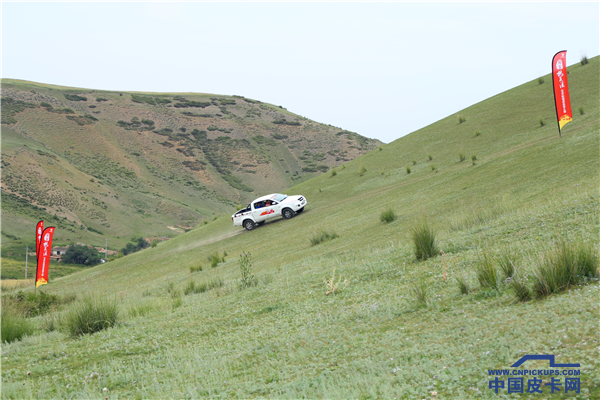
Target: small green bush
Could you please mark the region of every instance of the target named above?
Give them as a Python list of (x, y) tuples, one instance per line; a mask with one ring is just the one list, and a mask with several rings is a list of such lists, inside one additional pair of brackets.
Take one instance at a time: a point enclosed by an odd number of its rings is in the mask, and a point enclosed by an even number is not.
[(184, 290), (184, 295), (195, 294), (203, 293), (207, 291), (208, 290), (208, 286), (206, 283), (202, 283), (198, 285), (196, 285), (194, 281), (190, 281), (187, 286)]
[(194, 281), (190, 281), (187, 286), (184, 290), (184, 294), (186, 295), (203, 293), (209, 290), (219, 288), (224, 286), (224, 281), (220, 278), (214, 278), (207, 282), (203, 282), (197, 285), (196, 285)]
[(225, 253), (224, 251), (222, 255), (219, 251), (215, 251), (208, 256), (208, 261), (209, 261), (212, 268), (214, 268), (220, 263), (224, 263), (227, 255), (226, 251)]
[(21, 317), (13, 310), (3, 307), (1, 318), (1, 343), (10, 343), (22, 339), (22, 337), (32, 335), (34, 332), (34, 328), (32, 323), (26, 319)]
[(197, 264), (199, 265), (191, 266), (190, 267), (190, 273), (199, 272), (203, 270), (203, 268), (201, 264)]
[(477, 156), (476, 155), (472, 155), (471, 160), (472, 158), (472, 165), (476, 165)]
[(72, 337), (77, 336), (94, 333), (108, 328), (116, 326), (120, 318), (120, 313), (116, 299), (87, 296), (85, 298), (72, 306), (65, 316), (64, 323), (67, 331)]
[(582, 66), (588, 64), (589, 62), (589, 61), (586, 55), (583, 55), (581, 58), (580, 63)]
[(87, 99), (86, 97), (73, 94), (64, 94), (64, 95), (67, 100), (74, 101), (87, 101)]
[(541, 128), (542, 127), (546, 125), (546, 124), (541, 117), (539, 120), (539, 124)]
[(428, 286), (424, 278), (422, 277), (415, 281), (412, 282), (409, 288), (411, 294), (416, 301), (418, 306), (426, 306), (428, 298)]
[(427, 155), (429, 161), (433, 160), (433, 156), (430, 154)]
[(411, 169), (410, 166), (406, 166), (406, 170), (407, 174), (410, 174), (411, 173)]
[(333, 177), (337, 175), (337, 173), (335, 169), (332, 169), (330, 177)]
[(469, 283), (466, 277), (462, 275), (457, 275), (456, 280), (459, 290), (461, 294), (468, 294), (471, 290), (470, 284)]
[(392, 222), (398, 218), (393, 210), (394, 209), (389, 208), (381, 212), (380, 217), (380, 221), (383, 222), (388, 223)]
[(480, 131), (476, 131), (475, 134), (476, 138), (477, 137), (481, 135), (481, 132)]
[(179, 296), (178, 296), (174, 298), (172, 302), (172, 311), (173, 311), (178, 308), (183, 304), (183, 301), (181, 297)]
[(541, 78), (538, 78), (538, 85), (540, 85), (544, 83), (545, 81), (543, 77), (539, 77)]
[(436, 236), (433, 229), (424, 217), (420, 221), (416, 222), (411, 228), (411, 234), (415, 250), (415, 255), (417, 260), (425, 260), (439, 254), (436, 243)]
[(63, 297), (53, 294), (47, 294), (40, 289), (37, 293), (20, 291), (2, 296), (2, 303), (3, 309), (7, 307), (13, 310), (18, 315), (24, 317), (33, 317), (46, 314), (60, 307), (61, 305), (69, 303), (75, 300), (75, 295), (68, 295)]
[(252, 274), (252, 270), (251, 253), (247, 253), (243, 252), (245, 253), (240, 254), (239, 264), (240, 266), (241, 276), (239, 284), (239, 289), (241, 290), (258, 285), (258, 279)]
[(531, 300), (532, 296), (531, 297), (531, 292), (527, 286), (520, 277), (513, 277), (510, 281), (510, 286), (514, 293), (517, 298), (517, 300), (523, 302)]
[(313, 236), (310, 240), (311, 246), (314, 246), (326, 241), (334, 239), (339, 237), (339, 235), (333, 231), (327, 231), (323, 229), (321, 229), (316, 232), (315, 232)]
[(478, 262), (476, 266), (476, 272), (477, 278), (482, 288), (498, 289), (499, 284), (498, 279), (499, 281), (498, 271), (491, 255), (485, 252), (482, 257), (480, 254)]
[(149, 314), (154, 308), (154, 304), (150, 301), (139, 301), (134, 304), (128, 309), (128, 315), (132, 317), (143, 317)]
[(510, 278), (514, 277), (516, 270), (516, 262), (515, 258), (512, 254), (507, 251), (505, 251), (500, 257), (498, 261), (500, 268), (503, 273), (504, 279)]
[(367, 171), (367, 170), (364, 165), (361, 165), (361, 167), (359, 171), (359, 176), (364, 176), (364, 175)]
[(461, 124), (465, 122), (466, 122), (466, 118), (463, 116), (458, 116), (458, 123)]
[(533, 291), (539, 297), (543, 297), (548, 295), (566, 290), (569, 286), (584, 282), (588, 279), (597, 279), (599, 274), (598, 269), (599, 264), (597, 256), (591, 246), (586, 246), (567, 243), (563, 242), (558, 247), (547, 254), (543, 263), (538, 266), (533, 275)]
[(459, 162), (461, 162), (465, 161), (466, 157), (463, 153), (459, 153)]
[(584, 115), (585, 113), (583, 107), (578, 107), (578, 110), (580, 115)]

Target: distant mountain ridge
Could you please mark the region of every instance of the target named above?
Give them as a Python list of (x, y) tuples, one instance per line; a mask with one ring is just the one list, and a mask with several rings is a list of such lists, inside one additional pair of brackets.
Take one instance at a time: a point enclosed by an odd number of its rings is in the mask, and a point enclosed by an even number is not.
[(377, 148), (382, 143), (342, 129), (319, 123), (289, 112), (285, 108), (238, 96), (187, 93), (179, 94), (106, 91), (63, 87), (9, 79), (2, 79), (2, 182), (3, 234), (19, 237), (24, 234), (24, 226), (44, 216), (64, 228), (72, 239), (103, 235), (125, 240), (133, 235), (166, 236), (178, 230), (211, 220), (214, 214), (232, 211), (233, 207), (261, 194), (280, 191)]

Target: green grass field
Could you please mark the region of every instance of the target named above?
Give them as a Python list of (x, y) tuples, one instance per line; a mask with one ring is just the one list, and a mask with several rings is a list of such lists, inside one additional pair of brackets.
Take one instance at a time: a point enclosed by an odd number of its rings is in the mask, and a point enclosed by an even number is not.
[[(336, 174), (326, 173), (289, 189), (286, 194), (303, 194), (310, 202), (305, 212), (290, 220), (274, 220), (249, 233), (233, 226), (228, 215), (157, 246), (112, 262), (53, 280), (43, 291), (63, 296), (76, 295), (79, 303), (87, 294), (118, 301), (121, 317), (118, 326), (73, 339), (59, 323), (76, 304), (30, 320), (39, 328), (35, 334), (2, 346), (2, 398), (390, 398), (517, 398), (504, 389), (497, 395), (489, 387), (488, 369), (507, 368), (525, 354), (553, 354), (559, 363), (581, 363), (580, 393), (550, 394), (550, 386), (542, 386), (543, 394), (520, 395), (527, 398), (600, 398), (599, 279), (585, 279), (560, 293), (520, 303), (504, 278), (495, 289), (481, 287), (475, 272), (485, 253), (496, 262), (508, 253), (525, 285), (532, 287), (536, 269), (561, 242), (592, 247), (597, 264), (599, 217), (599, 58), (568, 68), (572, 107), (586, 110), (563, 129), (562, 139), (551, 122), (541, 127), (538, 120), (554, 121), (552, 87), (535, 80), (484, 101), (336, 168)], [(434, 230), (440, 255), (416, 262), (410, 228), (425, 218)], [(240, 254), (251, 252), (250, 285), (241, 285)], [(208, 258), (215, 251), (228, 253), (224, 261), (212, 269)], [(338, 236), (314, 245), (310, 241), (322, 230)], [(191, 282), (210, 288), (200, 293), (184, 295)], [(381, 212), (392, 209), (397, 218), (389, 223), (380, 221)], [(529, 361), (526, 368), (548, 368), (548, 361)], [(462, 295), (458, 283), (461, 278), (472, 290)]]

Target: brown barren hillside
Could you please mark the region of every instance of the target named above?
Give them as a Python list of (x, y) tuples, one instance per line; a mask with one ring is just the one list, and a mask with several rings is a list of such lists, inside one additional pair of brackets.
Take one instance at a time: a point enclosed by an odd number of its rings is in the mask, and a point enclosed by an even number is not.
[(69, 232), (69, 240), (82, 238), (88, 234), (109, 236), (124, 240), (132, 235), (172, 235), (174, 231), (167, 226), (193, 226), (211, 220), (215, 214), (231, 212), (235, 206), (267, 192), (277, 192), (368, 152), (382, 143), (342, 129), (312, 121), (292, 113), (281, 107), (242, 97), (205, 94), (168, 94), (113, 92), (61, 87), (23, 81), (4, 79), (2, 83), (2, 171), (3, 233), (20, 236), (39, 218), (53, 219)]

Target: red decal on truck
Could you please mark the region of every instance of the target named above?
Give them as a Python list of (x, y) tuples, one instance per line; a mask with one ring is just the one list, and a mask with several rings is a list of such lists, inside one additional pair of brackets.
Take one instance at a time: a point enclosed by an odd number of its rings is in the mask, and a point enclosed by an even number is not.
[(262, 216), (271, 214), (275, 212), (272, 208), (271, 210), (265, 211), (260, 214)]

